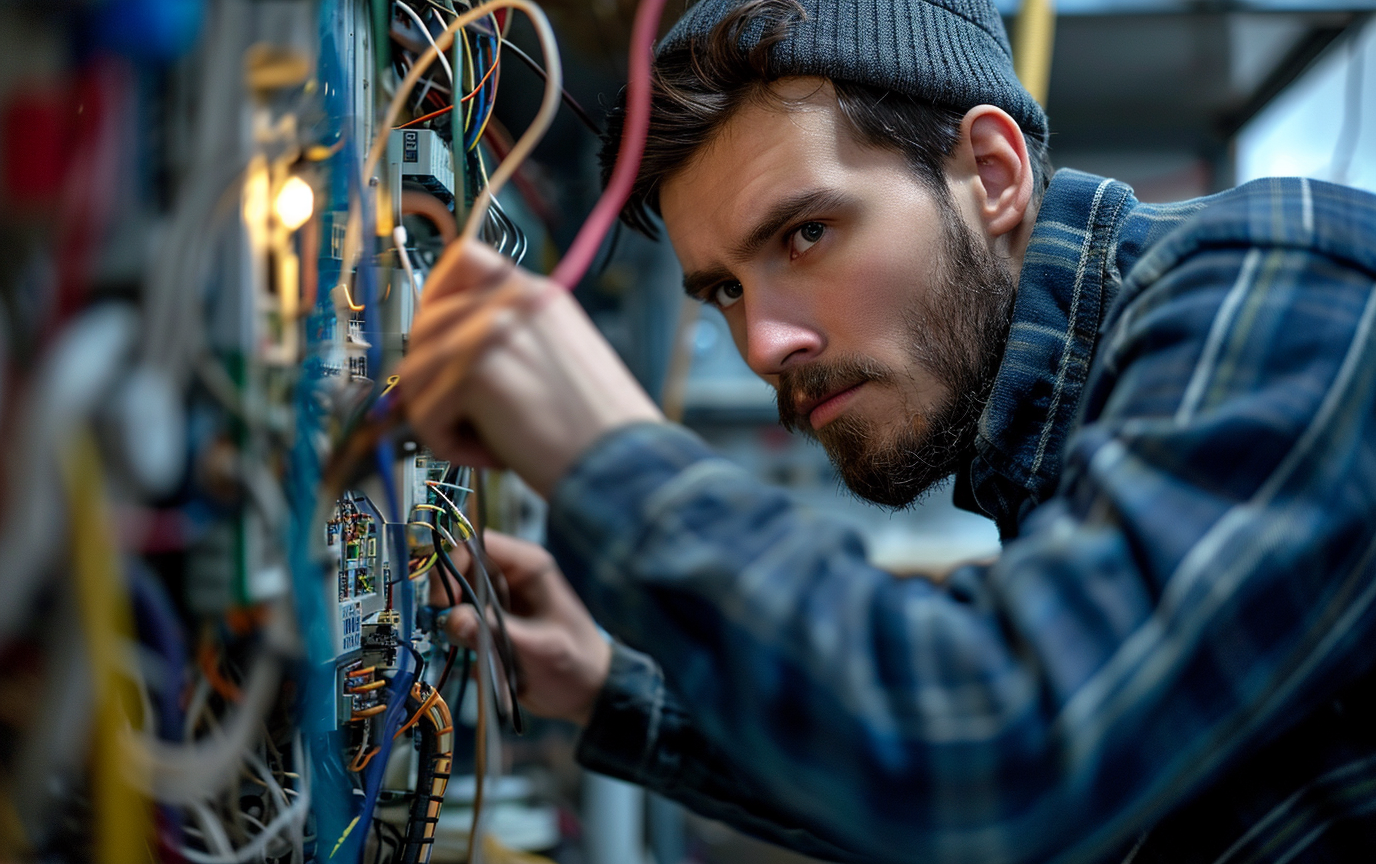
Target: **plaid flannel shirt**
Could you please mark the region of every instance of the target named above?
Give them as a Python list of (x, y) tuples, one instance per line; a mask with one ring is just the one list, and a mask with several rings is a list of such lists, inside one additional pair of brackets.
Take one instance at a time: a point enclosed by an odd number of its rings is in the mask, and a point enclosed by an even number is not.
[(1011, 334), (971, 462), (957, 475), (957, 501), (991, 515), (1006, 541), (996, 564), (961, 568), (942, 584), (893, 577), (868, 565), (861, 539), (724, 460), (680, 427), (643, 425), (616, 431), (589, 450), (557, 489), (550, 517), (551, 549), (594, 615), (636, 652), (621, 646), (579, 750), (584, 765), (649, 787), (757, 835), (826, 859), (875, 862), (1313, 862), (1376, 861), (1376, 336), (1376, 198), (1307, 180), (1266, 180), (1180, 206), (1142, 205), (1118, 182), (1062, 170), (1046, 193), (1021, 273)]

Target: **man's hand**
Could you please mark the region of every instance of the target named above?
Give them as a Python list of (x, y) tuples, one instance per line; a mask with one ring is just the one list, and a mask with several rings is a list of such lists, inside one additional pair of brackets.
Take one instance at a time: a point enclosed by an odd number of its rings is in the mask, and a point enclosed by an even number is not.
[[(485, 532), (487, 552), (502, 570), (510, 596), (510, 613), (505, 616), (507, 630), (523, 674), (521, 702), (532, 714), (586, 724), (610, 668), (611, 648), (547, 551), (540, 546), (493, 532)], [(477, 647), (478, 617), (473, 606), (464, 604), (452, 610), (445, 623), (446, 632), (454, 643)], [(431, 570), (430, 602), (444, 606), (448, 599), (439, 580), (451, 578), (441, 568)], [(470, 558), (462, 547), (453, 551), (455, 565), (462, 571), (469, 570)], [(456, 598), (460, 587), (450, 582)]]
[(423, 304), (412, 329), (409, 351), (400, 369), (400, 389), (411, 426), (439, 457), (466, 464), (500, 464), (512, 468), (545, 498), (582, 453), (607, 431), (633, 422), (665, 420), (576, 302), (555, 284), (520, 269), (488, 247), (474, 242), (452, 246), (427, 279)]

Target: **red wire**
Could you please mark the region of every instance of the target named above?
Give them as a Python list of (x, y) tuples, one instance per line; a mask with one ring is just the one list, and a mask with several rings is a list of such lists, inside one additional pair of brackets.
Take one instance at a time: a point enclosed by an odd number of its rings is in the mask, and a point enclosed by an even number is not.
[(608, 184), (589, 217), (583, 224), (569, 249), (552, 274), (550, 279), (568, 289), (576, 285), (591, 264), (607, 232), (615, 221), (629, 196), (636, 177), (648, 132), (650, 107), (650, 69), (653, 46), (665, 0), (641, 0), (634, 22), (628, 64), (628, 90), (626, 119), (615, 165)]

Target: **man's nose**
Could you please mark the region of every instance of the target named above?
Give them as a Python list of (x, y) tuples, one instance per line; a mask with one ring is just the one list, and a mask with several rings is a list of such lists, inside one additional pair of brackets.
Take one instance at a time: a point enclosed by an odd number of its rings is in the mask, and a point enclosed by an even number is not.
[(745, 345), (742, 353), (749, 367), (757, 374), (768, 379), (799, 363), (809, 362), (819, 356), (825, 346), (825, 337), (799, 300), (762, 291), (751, 294), (748, 290), (746, 298)]

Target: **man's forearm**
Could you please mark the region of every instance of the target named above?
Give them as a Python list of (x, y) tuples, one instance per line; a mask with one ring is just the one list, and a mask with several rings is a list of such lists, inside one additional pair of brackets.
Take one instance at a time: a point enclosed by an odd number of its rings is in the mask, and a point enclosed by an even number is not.
[(665, 682), (662, 672), (650, 657), (618, 643), (614, 646), (610, 674), (578, 744), (577, 758), (585, 768), (643, 786), (678, 802), (701, 815), (726, 822), (747, 833), (809, 856), (832, 861), (858, 862), (870, 860), (819, 838), (797, 815), (782, 810), (763, 789), (694, 728), (689, 712)]

